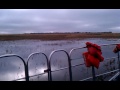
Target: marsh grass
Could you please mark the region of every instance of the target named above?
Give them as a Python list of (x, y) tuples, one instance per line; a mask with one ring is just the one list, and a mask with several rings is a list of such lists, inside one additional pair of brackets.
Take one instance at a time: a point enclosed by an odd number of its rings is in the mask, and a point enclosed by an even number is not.
[(39, 34), (10, 34), (2, 35), (1, 33), (0, 38), (1, 41), (18, 40), (29, 39), (30, 40), (34, 39), (39, 40), (44, 40), (42, 41), (49, 40), (71, 40), (69, 39), (74, 40), (78, 40), (88, 38), (120, 38), (120, 33), (103, 33), (99, 34), (95, 33), (41, 33)]

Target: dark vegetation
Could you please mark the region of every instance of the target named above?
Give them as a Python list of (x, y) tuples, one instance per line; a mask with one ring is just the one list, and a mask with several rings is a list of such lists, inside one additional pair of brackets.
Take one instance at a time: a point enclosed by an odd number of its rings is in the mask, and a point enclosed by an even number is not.
[(30, 39), (43, 40), (65, 40), (76, 39), (80, 40), (78, 39), (91, 38), (120, 38), (120, 33), (91, 33), (87, 32), (89, 33), (39, 33), (25, 34), (3, 34), (5, 35), (1, 34), (0, 35), (0, 40), (6, 41), (7, 40), (20, 40), (27, 39), (32, 40)]

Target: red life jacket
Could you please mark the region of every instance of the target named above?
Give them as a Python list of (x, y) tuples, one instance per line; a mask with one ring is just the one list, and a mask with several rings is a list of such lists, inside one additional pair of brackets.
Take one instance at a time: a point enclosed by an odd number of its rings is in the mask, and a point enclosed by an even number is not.
[(99, 60), (93, 56), (91, 55), (87, 52), (83, 53), (83, 54), (86, 67), (95, 66), (97, 68), (99, 68)]
[(95, 44), (93, 44), (89, 42), (86, 43), (86, 44), (88, 51), (88, 52), (83, 53), (85, 63), (86, 67), (95, 66), (98, 70), (99, 66), (99, 63), (103, 61), (104, 59), (102, 56), (101, 47)]
[(120, 44), (117, 44), (114, 50), (112, 51), (115, 53), (119, 52), (120, 50)]
[(84, 52), (83, 55), (84, 60), (86, 67), (90, 67), (91, 65), (90, 61), (88, 59), (88, 54), (89, 56), (88, 52)]

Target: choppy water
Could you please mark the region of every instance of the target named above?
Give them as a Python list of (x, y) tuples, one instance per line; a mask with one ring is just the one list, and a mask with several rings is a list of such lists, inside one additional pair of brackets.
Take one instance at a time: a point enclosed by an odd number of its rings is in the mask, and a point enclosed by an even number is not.
[[(111, 40), (113, 39), (106, 40), (108, 39), (86, 39), (82, 40), (69, 40), (53, 41), (49, 41), (31, 40), (27, 40), (9, 41), (0, 41), (0, 55), (9, 54), (17, 54), (22, 57), (26, 62), (27, 60), (27, 58), (31, 53), (36, 52), (44, 52), (49, 58), (50, 53), (54, 50), (59, 49), (64, 49), (68, 52), (73, 48), (83, 47), (85, 46), (85, 42), (89, 41), (90, 42), (95, 43), (100, 45), (105, 44), (118, 43), (120, 42), (119, 39)], [(9, 57), (11, 58), (5, 57), (7, 58), (0, 58), (0, 80), (12, 80), (24, 77), (24, 70), (22, 62), (16, 57)], [(42, 55), (37, 54), (30, 58), (31, 59), (29, 65), (29, 73), (30, 77), (32, 75), (43, 73), (44, 69), (47, 69), (46, 58)], [(58, 52), (54, 54), (51, 59), (52, 70), (58, 69), (60, 68), (67, 67), (68, 64), (67, 59), (68, 59), (65, 53), (63, 52)], [(78, 80), (91, 76), (91, 68), (87, 68), (83, 65), (81, 66), (79, 66), (72, 68), (73, 76), (73, 80)], [(82, 57), (82, 53), (86, 51), (86, 49), (78, 49), (74, 51), (73, 51), (71, 55), (71, 59), (76, 59), (71, 61), (73, 65), (81, 63), (85, 62), (84, 61)], [(106, 60), (100, 64), (100, 69), (96, 71), (97, 74), (102, 73), (108, 71), (112, 68), (116, 69), (117, 67), (117, 59), (115, 62), (113, 59), (113, 62), (110, 67), (110, 63)], [(64, 70), (55, 72), (52, 72), (53, 78), (53, 80), (69, 80), (69, 76), (68, 69)], [(111, 46), (106, 46), (102, 47), (102, 50), (104, 58), (107, 58), (114, 57), (117, 55), (112, 52), (115, 46), (113, 45)], [(30, 78), (30, 80), (47, 80), (47, 74), (43, 74), (45, 75), (41, 75), (34, 77)], [(109, 67), (107, 67), (108, 65)]]

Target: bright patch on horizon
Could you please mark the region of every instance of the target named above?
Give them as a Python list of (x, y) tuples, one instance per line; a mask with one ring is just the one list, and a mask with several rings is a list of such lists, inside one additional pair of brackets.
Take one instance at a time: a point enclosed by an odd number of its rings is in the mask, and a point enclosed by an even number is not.
[(120, 26), (111, 28), (109, 29), (120, 29)]

